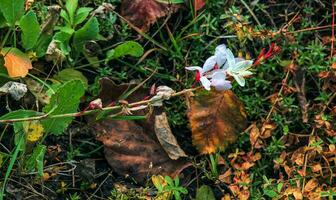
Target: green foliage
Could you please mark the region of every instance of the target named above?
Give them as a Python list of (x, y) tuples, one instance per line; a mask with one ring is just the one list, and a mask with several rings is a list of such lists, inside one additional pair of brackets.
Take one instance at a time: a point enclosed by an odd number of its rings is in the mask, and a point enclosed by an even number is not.
[(93, 17), (87, 21), (82, 28), (81, 28), (75, 32), (74, 37), (74, 44), (77, 49), (81, 51), (85, 42), (90, 40), (94, 40), (98, 39), (99, 31), (99, 25), (98, 21), (96, 17)]
[(80, 24), (88, 17), (89, 13), (94, 9), (86, 7), (81, 7), (77, 10), (76, 15), (74, 21), (74, 26), (76, 26)]
[(45, 145), (41, 145), (39, 144), (34, 148), (32, 153), (27, 159), (25, 163), (25, 169), (29, 172), (33, 172), (35, 169), (38, 173), (38, 176), (42, 177), (43, 175), (44, 157), (46, 150), (47, 149)]
[(115, 49), (109, 50), (106, 54), (106, 61), (104, 62), (108, 62), (110, 60), (115, 59), (128, 55), (135, 57), (139, 57), (143, 55), (144, 51), (143, 47), (138, 43), (133, 41), (127, 41), (122, 44), (118, 45)]
[(214, 200), (216, 199), (212, 190), (211, 187), (210, 187), (206, 185), (202, 185), (197, 191), (196, 195), (196, 199), (194, 200), (206, 200), (204, 199), (210, 200)]
[(39, 37), (40, 31), (40, 26), (37, 20), (36, 14), (32, 11), (30, 11), (24, 15), (20, 20), (20, 24), (19, 25), (22, 31), (21, 38), (22, 36), (22, 44), (25, 49), (28, 50), (32, 49), (35, 45)]
[(24, 118), (31, 117), (35, 117), (40, 115), (43, 114), (35, 111), (30, 110), (26, 110), (20, 109), (22, 110), (18, 110), (10, 112), (0, 117), (0, 120), (10, 120)]
[(24, 0), (0, 0), (0, 10), (2, 13), (8, 24), (13, 27), (19, 19), (20, 19), (24, 12)]
[(180, 186), (180, 180), (178, 176), (177, 175), (174, 179), (170, 178), (172, 177), (166, 176), (164, 178), (167, 183), (167, 185), (163, 187), (163, 191), (170, 193), (171, 192), (176, 200), (182, 200), (182, 194), (188, 194), (188, 190), (182, 186)]
[[(50, 103), (43, 108), (44, 113), (49, 113), (49, 117), (62, 114), (73, 113), (77, 111), (80, 102), (80, 98), (84, 95), (85, 90), (82, 81), (78, 80), (74, 80), (65, 83), (65, 84), (58, 88), (56, 92), (51, 96)], [(41, 120), (41, 122), (46, 132), (50, 132), (50, 133), (58, 135), (62, 133), (66, 129), (73, 119), (75, 117), (68, 117), (64, 116), (58, 118)]]
[(74, 69), (68, 68), (69, 69), (65, 69), (57, 73), (53, 78), (64, 83), (68, 81), (75, 80), (80, 80), (86, 89), (88, 88), (88, 81), (86, 77), (79, 71)]

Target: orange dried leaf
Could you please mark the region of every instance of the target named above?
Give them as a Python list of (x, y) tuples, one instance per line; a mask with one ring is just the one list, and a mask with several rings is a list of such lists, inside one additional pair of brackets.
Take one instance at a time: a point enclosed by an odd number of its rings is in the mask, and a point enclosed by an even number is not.
[(139, 28), (144, 31), (148, 30), (151, 24), (155, 23), (157, 19), (165, 16), (176, 11), (178, 7), (178, 6), (171, 4), (160, 3), (155, 0), (124, 0), (122, 1), (121, 12), (122, 16), (123, 16), (133, 24)]
[(310, 192), (314, 190), (318, 185), (318, 183), (316, 179), (314, 178), (310, 180), (309, 180), (305, 186), (304, 188), (304, 192)]
[(28, 56), (22, 52), (18, 49), (14, 48), (4, 48), (0, 52), (2, 56), (4, 56), (5, 63), (4, 65), (8, 71), (8, 75), (13, 78), (24, 77), (28, 74), (29, 69), (33, 69), (32, 64)]
[(217, 148), (223, 149), (229, 144), (236, 140), (237, 136), (246, 126), (246, 115), (242, 104), (232, 91), (224, 91), (220, 92), (212, 91), (213, 92), (201, 93), (193, 97), (189, 97), (190, 110), (188, 114), (189, 119), (192, 131), (192, 135), (193, 143), (201, 153), (206, 154), (215, 152)]

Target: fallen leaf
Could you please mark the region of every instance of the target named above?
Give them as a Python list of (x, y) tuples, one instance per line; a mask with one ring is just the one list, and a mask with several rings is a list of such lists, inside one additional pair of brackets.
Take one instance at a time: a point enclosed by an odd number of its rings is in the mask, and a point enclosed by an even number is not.
[(318, 185), (318, 183), (316, 179), (314, 178), (312, 179), (310, 179), (307, 183), (304, 188), (304, 192), (310, 192), (314, 190)]
[[(115, 172), (121, 175), (134, 177), (139, 182), (145, 182), (147, 178), (158, 174), (163, 175), (176, 176), (186, 167), (191, 164), (182, 159), (174, 160), (171, 159), (162, 147), (156, 137), (154, 125), (154, 116), (152, 115), (146, 119), (148, 120), (121, 120), (105, 119), (99, 122), (90, 122), (98, 135), (97, 140), (101, 141), (104, 145), (106, 159)], [(147, 95), (145, 90), (141, 89), (136, 90), (125, 99), (122, 98), (126, 93), (134, 88), (134, 85), (128, 85), (124, 84), (117, 86), (109, 79), (103, 78), (100, 83), (102, 88), (99, 97), (102, 101), (104, 106), (111, 104), (111, 102), (117, 102), (122, 99), (126, 102), (135, 102), (141, 100)], [(135, 115), (144, 115), (150, 110), (142, 111), (136, 111)]]
[(292, 194), (293, 194), (293, 195), (296, 200), (300, 200), (304, 198), (303, 197), (301, 191), (299, 189), (295, 189)]
[(171, 4), (160, 3), (155, 0), (123, 0), (122, 3), (121, 8), (121, 12), (122, 16), (123, 16), (133, 24), (139, 28), (144, 31), (148, 30), (151, 24), (155, 23), (157, 19), (165, 16), (169, 14), (173, 13), (177, 10), (178, 6)]
[(305, 123), (309, 122), (308, 121), (308, 107), (309, 105), (306, 98), (305, 91), (305, 71), (301, 68), (303, 67), (298, 67), (296, 70), (292, 71), (291, 71), (293, 75), (293, 81), (296, 88), (297, 97), (299, 101), (300, 109), (301, 107), (302, 121)]
[(166, 114), (167, 113), (163, 113), (155, 115), (155, 125), (154, 123), (155, 131), (156, 135), (161, 145), (171, 159), (176, 160), (181, 157), (188, 157), (185, 153), (181, 148), (177, 142), (177, 141), (170, 128)]
[(231, 90), (219, 92), (213, 91), (205, 93), (199, 93), (192, 97), (188, 97), (190, 108), (188, 115), (192, 131), (192, 135), (193, 143), (201, 153), (206, 154), (215, 152), (217, 148), (223, 149), (229, 144), (235, 141), (239, 133), (245, 129), (247, 123), (245, 111), (242, 104)]
[(6, 68), (9, 76), (13, 78), (24, 77), (27, 75), (29, 70), (33, 68), (31, 62), (29, 58), (26, 54), (15, 48), (3, 48), (0, 53), (4, 56), (5, 63), (4, 65)]
[(263, 146), (263, 142), (260, 138), (260, 133), (259, 129), (256, 125), (255, 122), (252, 126), (251, 130), (250, 131), (250, 142), (252, 147), (258, 149), (262, 148), (264, 145)]
[(135, 178), (138, 182), (143, 182), (150, 177), (157, 174), (175, 176), (183, 169), (186, 164), (186, 162), (179, 160), (171, 160), (167, 154), (156, 140), (152, 138), (145, 127), (131, 120), (105, 120), (96, 124), (94, 129), (99, 133), (105, 133), (96, 138), (103, 143), (105, 148), (105, 156), (110, 166), (119, 174), (124, 175), (128, 175)]

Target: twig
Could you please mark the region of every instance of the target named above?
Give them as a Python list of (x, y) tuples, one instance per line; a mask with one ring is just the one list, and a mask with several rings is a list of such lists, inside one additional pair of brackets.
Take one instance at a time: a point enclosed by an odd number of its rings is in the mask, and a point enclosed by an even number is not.
[(262, 26), (258, 19), (252, 10), (247, 4), (244, 0), (240, 0), (241, 2), (246, 8), (250, 13), (259, 26)]
[[(100, 109), (96, 109), (71, 113), (62, 114), (54, 115), (50, 115), (51, 112), (37, 116), (33, 117), (21, 118), (16, 119), (0, 120), (0, 124), (3, 123), (12, 123), (17, 122), (30, 121), (48, 119), (54, 119), (68, 117), (76, 117), (89, 115), (104, 111), (109, 111), (116, 110), (124, 108), (124, 106), (122, 105), (117, 105), (119, 106), (115, 106), (105, 107)], [(147, 100), (143, 100), (141, 101), (128, 104), (127, 106), (131, 109), (138, 106), (145, 105), (143, 106), (148, 106), (156, 102), (164, 100), (162, 99), (164, 98), (160, 98), (158, 99), (153, 100), (151, 99)], [(186, 89), (179, 92), (174, 93), (170, 96), (173, 97), (180, 96), (186, 93), (194, 91), (200, 89), (200, 86), (196, 88)]]
[[(335, 30), (336, 29), (332, 28), (332, 32), (331, 43), (331, 58), (333, 57), (334, 53), (333, 54), (334, 50), (334, 44)], [(331, 0), (332, 6), (332, 27), (336, 26), (335, 25), (335, 9), (334, 0)]]
[[(281, 95), (285, 84), (283, 84), (278, 93), (277, 98), (273, 104), (271, 109), (268, 114), (265, 121), (267, 122), (271, 116), (275, 108), (275, 106), (278, 102), (279, 100), (279, 96)], [(287, 82), (289, 75), (289, 71), (287, 71), (285, 78), (283, 81), (285, 83)]]

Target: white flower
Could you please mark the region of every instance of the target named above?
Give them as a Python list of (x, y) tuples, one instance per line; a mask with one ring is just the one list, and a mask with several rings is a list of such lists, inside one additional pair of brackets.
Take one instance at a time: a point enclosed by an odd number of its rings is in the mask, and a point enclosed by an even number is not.
[(230, 49), (226, 49), (226, 55), (227, 61), (224, 66), (223, 69), (225, 69), (227, 73), (228, 74), (234, 77), (234, 78), (240, 86), (244, 86), (245, 85), (245, 81), (244, 77), (253, 74), (252, 72), (248, 70), (250, 66), (251, 67), (253, 63), (253, 61), (251, 60), (245, 60), (241, 58), (234, 58), (234, 56)]
[(219, 91), (231, 89), (232, 87), (231, 82), (227, 80), (226, 79), (226, 74), (221, 71), (215, 71), (211, 77), (211, 85), (215, 87), (215, 89)]
[(206, 74), (207, 73), (214, 69), (217, 69), (223, 67), (226, 61), (226, 51), (227, 49), (225, 45), (223, 44), (218, 46), (217, 46), (215, 51), (215, 55), (212, 56), (207, 59), (204, 64), (202, 68), (198, 66), (196, 66), (186, 67), (187, 70), (191, 70), (192, 71), (196, 70), (197, 71), (196, 76), (196, 81), (200, 81), (203, 86), (206, 90), (210, 90), (212, 85), (211, 81), (207, 78), (212, 77), (213, 74), (212, 73)]

